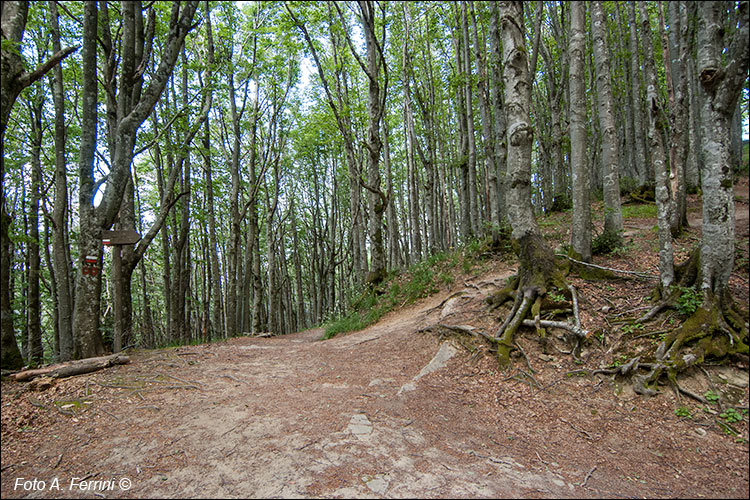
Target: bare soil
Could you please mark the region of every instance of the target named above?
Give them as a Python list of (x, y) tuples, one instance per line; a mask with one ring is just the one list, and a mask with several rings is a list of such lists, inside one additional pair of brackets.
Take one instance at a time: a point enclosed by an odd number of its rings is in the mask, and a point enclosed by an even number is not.
[[(443, 326), (466, 325), (490, 333), (499, 326), (498, 311), (489, 311), (483, 299), (514, 273), (515, 262), (488, 258), (443, 291), (393, 312), (368, 329), (320, 342), (321, 329), (272, 338), (236, 338), (212, 344), (133, 352), (131, 364), (57, 381), (48, 390), (34, 390), (29, 384), (2, 381), (2, 476), (0, 493), (3, 498), (81, 497), (90, 498), (180, 497), (491, 498), (749, 497), (748, 416), (732, 424), (738, 435), (728, 435), (717, 423), (728, 408), (747, 411), (749, 395), (747, 361), (705, 367), (686, 375), (680, 384), (696, 393), (716, 392), (722, 398), (710, 407), (678, 396), (666, 385), (659, 396), (644, 398), (633, 393), (626, 381), (580, 371), (603, 367), (632, 352), (638, 342), (653, 342), (670, 323), (664, 315), (640, 339), (613, 324), (621, 317), (635, 317), (650, 305), (647, 298), (654, 281), (641, 280), (589, 282), (570, 276), (570, 281), (581, 291), (582, 323), (594, 334), (576, 363), (565, 340), (555, 332), (548, 353), (543, 353), (532, 331), (521, 331), (517, 338), (527, 357), (517, 356), (511, 369), (501, 372), (484, 341), (451, 332)], [(656, 272), (654, 221), (629, 221), (630, 251), (595, 261), (615, 268)], [(738, 258), (747, 258), (747, 178), (737, 186)], [(734, 296), (748, 304), (747, 263), (731, 277)], [(685, 255), (700, 236), (700, 228), (694, 222), (697, 199), (692, 198), (692, 226), (676, 245)], [(564, 214), (546, 229), (551, 240), (566, 241)]]

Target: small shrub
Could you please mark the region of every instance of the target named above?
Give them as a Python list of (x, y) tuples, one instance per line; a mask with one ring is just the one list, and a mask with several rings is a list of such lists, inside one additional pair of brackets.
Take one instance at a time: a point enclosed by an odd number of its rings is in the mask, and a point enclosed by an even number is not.
[(687, 418), (692, 419), (692, 416), (689, 408), (682, 406), (674, 410), (675, 415), (679, 417), (683, 417)]
[(592, 254), (596, 255), (612, 253), (622, 245), (623, 241), (622, 237), (620, 234), (609, 232), (603, 232), (594, 239), (592, 243)]
[(743, 416), (733, 408), (729, 408), (721, 413), (720, 417), (724, 419), (729, 423), (734, 423), (739, 422), (743, 420)]
[(711, 390), (710, 390), (705, 393), (704, 394), (705, 399), (711, 403), (715, 403), (719, 401), (720, 397), (720, 395)]
[(692, 287), (680, 287), (680, 296), (677, 300), (677, 309), (682, 315), (688, 316), (694, 313), (702, 304), (703, 297), (701, 293), (697, 291)]

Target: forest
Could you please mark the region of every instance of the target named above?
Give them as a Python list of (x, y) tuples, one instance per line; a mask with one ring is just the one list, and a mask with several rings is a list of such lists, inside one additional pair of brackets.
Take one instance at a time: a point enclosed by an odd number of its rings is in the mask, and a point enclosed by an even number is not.
[[(623, 247), (622, 197), (653, 201), (658, 215), (659, 278), (649, 318), (676, 304), (689, 288), (702, 298), (702, 306), (664, 341), (635, 384), (644, 393), (661, 376), (713, 357), (748, 353), (747, 309), (729, 293), (729, 276), (735, 268), (734, 181), (742, 171), (742, 137), (748, 133), (748, 2), (476, 2), (4, 1), (2, 8), (2, 368), (11, 370), (141, 348), (209, 342), (245, 334), (288, 334), (344, 317), (365, 290), (378, 290), (386, 280), (432, 257), (479, 242), (492, 249), (507, 245), (518, 255), (519, 271), (496, 301), (513, 305), (490, 338), (501, 364), (508, 361), (515, 331), (522, 326), (563, 329), (584, 337), (579, 323), (538, 320), (545, 299), (557, 290), (575, 303), (576, 295), (560, 270), (561, 260), (575, 272), (591, 272), (592, 257)], [(687, 223), (686, 196), (701, 193), (703, 235), (686, 262), (677, 262), (672, 242)], [(559, 211), (572, 211), (571, 239), (562, 259), (542, 237), (536, 218)], [(599, 199), (604, 205), (603, 230), (595, 232), (590, 205)]]

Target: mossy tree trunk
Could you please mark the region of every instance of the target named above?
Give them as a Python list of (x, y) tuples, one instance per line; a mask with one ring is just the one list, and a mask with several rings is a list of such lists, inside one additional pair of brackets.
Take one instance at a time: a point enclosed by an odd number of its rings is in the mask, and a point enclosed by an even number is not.
[(676, 287), (661, 286), (662, 302), (638, 322), (649, 319), (664, 306), (677, 307), (688, 287), (697, 288), (701, 303), (680, 327), (669, 333), (656, 350), (653, 362), (640, 364), (637, 357), (628, 366), (636, 393), (656, 394), (655, 384), (663, 373), (676, 385), (679, 373), (710, 358), (719, 359), (738, 354), (748, 355), (748, 311), (740, 308), (731, 296), (729, 282), (734, 263), (735, 224), (732, 170), (729, 159), (731, 117), (746, 77), (750, 51), (748, 45), (747, 2), (739, 3), (739, 26), (734, 30), (725, 29), (733, 16), (729, 16), (721, 2), (702, 2), (698, 4), (697, 59), (697, 77), (700, 83), (701, 117), (702, 127), (701, 146), (704, 162), (702, 173), (703, 207), (702, 242), (685, 264), (676, 268)]

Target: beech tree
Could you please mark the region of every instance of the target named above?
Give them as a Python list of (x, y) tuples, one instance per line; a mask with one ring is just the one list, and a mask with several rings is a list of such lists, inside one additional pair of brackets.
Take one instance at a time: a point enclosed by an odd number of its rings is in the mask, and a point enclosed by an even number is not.
[[(144, 82), (143, 75), (151, 54), (145, 47), (147, 41), (144, 35), (140, 2), (123, 2), (123, 19), (121, 65), (122, 76), (120, 82), (114, 123), (116, 143), (109, 146), (114, 148), (111, 168), (100, 204), (94, 208), (94, 186), (93, 169), (97, 123), (97, 59), (96, 52), (98, 17), (99, 9), (95, 2), (86, 3), (84, 11), (83, 88), (83, 127), (84, 133), (79, 160), (80, 192), (79, 204), (81, 235), (79, 241), (79, 263), (77, 277), (77, 297), (74, 310), (74, 358), (94, 357), (105, 353), (99, 326), (100, 312), (101, 274), (97, 270), (101, 267), (102, 252), (101, 231), (111, 228), (119, 210), (130, 173), (137, 131), (155, 106), (179, 55), (186, 36), (192, 27), (192, 21), (198, 2), (194, 1), (183, 5), (176, 3), (172, 6), (171, 21), (161, 60), (146, 89), (141, 90)], [(95, 266), (88, 265), (85, 259), (90, 259)], [(97, 271), (84, 273), (93, 266)]]
[[(528, 56), (523, 29), (523, 5), (519, 2), (500, 2), (499, 9), (502, 38), (504, 98), (507, 116), (508, 135), (506, 208), (512, 229), (512, 237), (520, 263), (518, 272), (509, 287), (499, 292), (495, 299), (496, 305), (514, 297), (513, 307), (494, 337), (498, 359), (501, 365), (507, 365), (510, 360), (510, 353), (514, 346), (513, 335), (522, 324), (535, 326), (542, 341), (546, 334), (545, 328), (553, 326), (563, 327), (580, 335), (581, 329), (565, 323), (543, 321), (539, 319), (543, 298), (554, 289), (568, 291), (551, 250), (540, 233), (531, 205), (531, 153), (533, 130), (530, 123), (531, 85)], [(526, 319), (531, 311), (533, 320)]]
[[(637, 322), (644, 322), (666, 307), (675, 307), (686, 287), (696, 287), (703, 300), (699, 308), (681, 325), (668, 333), (656, 350), (652, 361), (642, 362), (635, 358), (624, 372), (631, 375), (636, 392), (651, 395), (656, 393), (655, 383), (665, 372), (678, 389), (677, 375), (691, 366), (702, 363), (709, 357), (720, 358), (737, 353), (748, 354), (748, 332), (747, 313), (736, 304), (729, 290), (729, 276), (733, 269), (735, 232), (733, 174), (729, 158), (731, 118), (747, 77), (750, 60), (748, 13), (748, 2), (741, 2), (738, 12), (726, 11), (726, 4), (719, 2), (703, 2), (698, 5), (696, 74), (691, 76), (699, 80), (702, 106), (700, 112), (702, 128), (701, 145), (704, 163), (701, 175), (703, 195), (703, 218), (701, 243), (688, 260), (673, 271), (672, 254), (661, 249), (671, 247), (669, 228), (669, 217), (663, 207), (669, 187), (663, 156), (653, 130), (649, 133), (654, 147), (654, 172), (657, 177), (657, 202), (661, 204), (658, 215), (660, 240), (660, 286), (656, 292), (664, 298)], [(652, 127), (660, 118), (654, 90), (655, 79), (647, 57), (647, 69)]]
[(620, 159), (611, 85), (609, 50), (606, 37), (606, 26), (602, 2), (598, 1), (590, 2), (591, 10), (591, 23), (594, 36), (594, 45), (593, 50), (596, 63), (596, 73), (598, 114), (603, 136), (602, 145), (602, 155), (604, 214), (604, 226), (602, 238), (612, 247), (619, 247), (622, 240), (623, 225), (620, 195), (620, 187), (619, 164)]
[(0, 310), (1, 320), (2, 356), (0, 367), (11, 369), (20, 368), (23, 363), (16, 341), (12, 321), (10, 275), (10, 245), (9, 234), (10, 216), (7, 211), (5, 188), (5, 136), (11, 109), (21, 92), (41, 78), (61, 61), (75, 51), (78, 47), (69, 47), (63, 50), (59, 50), (32, 72), (26, 72), (21, 51), (21, 44), (27, 20), (29, 1), (9, 1), (2, 3), (0, 9), (2, 41), (0, 52), (0, 68), (2, 72), (0, 91), (0, 183), (3, 189), (0, 198), (0, 286), (2, 290)]
[(586, 114), (584, 64), (586, 48), (585, 37), (585, 4), (581, 2), (574, 2), (571, 6), (570, 76), (570, 119), (571, 165), (573, 193), (573, 220), (571, 234), (571, 245), (574, 257), (587, 262), (591, 260), (591, 245), (592, 241), (591, 226), (590, 191), (590, 173), (588, 169), (588, 156), (586, 124), (588, 120)]

